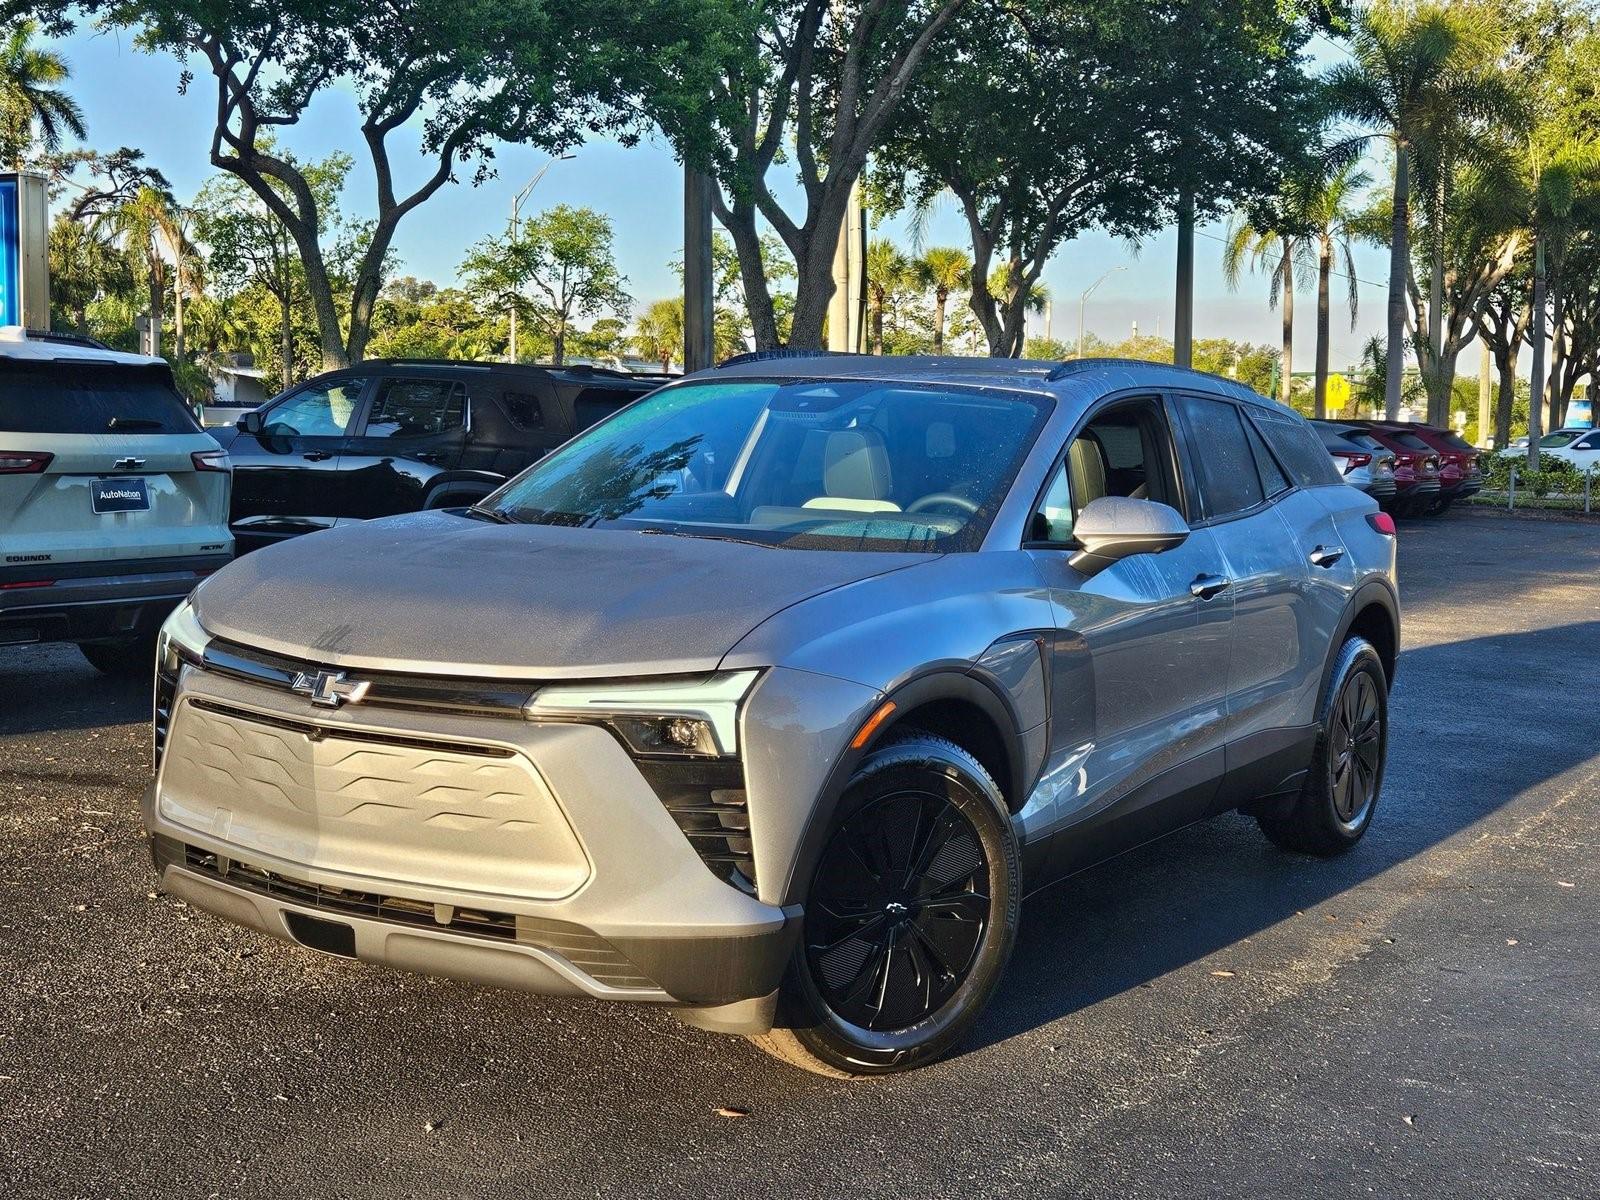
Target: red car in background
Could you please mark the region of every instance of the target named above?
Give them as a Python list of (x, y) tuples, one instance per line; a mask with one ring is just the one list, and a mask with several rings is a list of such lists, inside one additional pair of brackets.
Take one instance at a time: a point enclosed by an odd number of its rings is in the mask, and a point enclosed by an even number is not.
[(1438, 508), (1442, 509), (1449, 506), (1453, 501), (1477, 494), (1483, 487), (1482, 473), (1479, 462), (1480, 452), (1453, 431), (1421, 423), (1406, 423), (1403, 427), (1437, 452), (1440, 459), (1440, 479), (1441, 489)]
[[(1442, 507), (1441, 454), (1419, 435), (1411, 424), (1363, 421), (1350, 423), (1364, 430), (1378, 442), (1396, 454), (1394, 474), (1397, 492), (1391, 510), (1401, 515), (1420, 515)], [(1452, 487), (1460, 486), (1460, 473), (1458, 467), (1452, 479)]]

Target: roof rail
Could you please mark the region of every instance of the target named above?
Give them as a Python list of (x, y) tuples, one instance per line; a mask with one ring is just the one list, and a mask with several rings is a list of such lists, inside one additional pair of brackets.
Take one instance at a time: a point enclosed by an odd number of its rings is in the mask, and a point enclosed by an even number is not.
[(111, 350), (110, 346), (103, 342), (90, 336), (64, 332), (32, 330), (26, 330), (26, 340), (105, 350)]
[(756, 362), (786, 359), (828, 357), (873, 357), (853, 352), (782, 347), (740, 353), (729, 357), (716, 364), (716, 369)]

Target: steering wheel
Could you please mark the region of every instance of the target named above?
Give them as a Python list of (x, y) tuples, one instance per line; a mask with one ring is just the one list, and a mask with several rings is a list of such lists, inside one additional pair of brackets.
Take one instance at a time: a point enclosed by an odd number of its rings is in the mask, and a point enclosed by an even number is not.
[(969, 516), (974, 515), (980, 510), (978, 504), (964, 496), (947, 492), (938, 492), (922, 496), (910, 504), (904, 511), (908, 513), (915, 513), (942, 506), (954, 507)]

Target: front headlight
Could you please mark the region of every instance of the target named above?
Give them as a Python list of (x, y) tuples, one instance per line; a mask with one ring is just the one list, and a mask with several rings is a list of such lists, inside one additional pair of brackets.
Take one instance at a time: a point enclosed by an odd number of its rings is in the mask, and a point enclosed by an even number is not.
[(701, 676), (606, 684), (551, 685), (541, 688), (523, 710), (531, 718), (550, 717), (601, 721), (616, 731), (634, 753), (648, 755), (732, 757), (738, 754), (737, 718), (739, 705), (759, 674), (754, 670)]
[(157, 640), (156, 663), (157, 673), (176, 674), (182, 660), (200, 664), (210, 637), (199, 623), (191, 599), (186, 599), (170, 615), (160, 629)]

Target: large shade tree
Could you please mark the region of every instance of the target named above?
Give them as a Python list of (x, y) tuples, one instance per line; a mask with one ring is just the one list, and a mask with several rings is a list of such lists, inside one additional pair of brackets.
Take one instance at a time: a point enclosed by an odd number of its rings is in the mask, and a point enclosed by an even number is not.
[[(795, 346), (821, 347), (827, 308), (834, 292), (833, 262), (840, 231), (869, 155), (891, 130), (910, 82), (920, 74), (930, 50), (970, 0), (778, 0), (754, 5), (732, 0), (714, 0), (703, 7), (719, 14), (712, 24), (724, 50), (721, 68), (700, 77), (698, 91), (687, 72), (675, 88), (643, 98), (684, 158), (715, 179), (714, 212), (736, 245), (755, 342), (762, 349), (779, 344), (779, 318), (768, 287), (770, 265), (760, 237), (762, 221), (776, 231), (795, 266), (796, 289), (788, 341)], [(781, 161), (780, 175), (798, 176), (797, 193), (772, 178)]]
[[(873, 180), (890, 203), (924, 209), (945, 189), (955, 196), (968, 225), (974, 262), (969, 301), (993, 355), (1020, 353), (1026, 313), (1046, 262), (1063, 243), (1092, 226), (1132, 238), (1151, 233), (1172, 219), (1180, 203), (1200, 220), (1271, 187), (1309, 138), (1311, 89), (1299, 53), (1320, 9), (1272, 0), (1185, 0), (1157, 5), (1135, 0), (1018, 0), (1014, 3), (973, 3), (931, 53), (877, 159)], [(999, 290), (988, 285), (998, 271), (1003, 281)]]
[[(400, 0), (376, 6), (361, 0), (263, 0), (239, 4), (191, 0), (0, 0), (0, 17), (40, 16), (51, 31), (65, 30), (81, 19), (135, 32), (139, 46), (171, 52), (183, 62), (182, 86), (196, 86), (196, 74), (208, 75), (216, 113), (208, 144), (213, 165), (239, 176), (289, 232), (302, 261), (325, 366), (340, 366), (364, 355), (389, 249), (401, 222), (456, 177), (486, 178), (498, 143), (521, 142), (557, 153), (596, 131), (632, 139), (642, 125), (638, 96), (669, 91), (693, 73), (701, 55), (723, 51), (710, 6), (698, 0)], [(329, 264), (317, 192), (294, 161), (273, 147), (272, 135), (305, 121), (319, 95), (335, 87), (349, 90), (359, 111), (358, 144), (372, 182), (370, 237), (341, 304)], [(420, 162), (409, 146), (420, 139)]]

